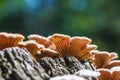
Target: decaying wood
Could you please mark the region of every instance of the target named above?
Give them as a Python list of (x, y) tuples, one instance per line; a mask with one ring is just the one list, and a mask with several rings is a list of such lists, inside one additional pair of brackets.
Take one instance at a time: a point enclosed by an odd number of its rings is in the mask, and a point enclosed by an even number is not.
[(57, 64), (57, 62), (53, 59), (49, 57), (45, 57), (45, 58), (40, 59), (40, 63), (44, 69), (45, 69), (49, 76), (50, 74), (51, 77), (63, 75), (65, 74), (69, 74), (69, 71), (66, 69), (65, 69), (63, 65), (59, 64)]
[[(64, 75), (73, 74), (78, 71), (84, 69), (93, 70), (92, 66), (93, 68), (93, 66), (89, 64), (89, 63), (84, 61), (80, 61), (74, 57), (70, 56), (62, 58), (60, 58), (56, 57), (58, 58), (53, 58), (47, 57), (40, 59), (40, 61), (39, 62), (48, 74), (48, 75), (52, 77)], [(93, 79), (90, 77), (86, 79), (89, 80), (95, 80), (97, 79)]]
[(44, 69), (40, 66), (30, 54), (30, 53), (24, 50), (17, 47), (12, 47), (14, 48), (7, 48), (1, 51), (0, 52), (0, 80), (47, 80), (49, 77), (46, 73)]
[[(16, 47), (10, 47), (12, 48), (7, 48), (1, 51), (0, 52), (0, 80), (48, 80), (52, 77), (66, 75), (73, 74), (78, 71), (84, 69), (93, 70), (92, 66), (87, 62), (83, 61), (80, 61), (76, 58), (71, 56), (67, 56), (63, 58), (57, 57), (56, 58), (46, 57), (40, 59), (38, 63), (29, 52), (25, 49), (20, 48)], [(91, 78), (86, 80), (92, 80), (90, 79), (95, 80)]]

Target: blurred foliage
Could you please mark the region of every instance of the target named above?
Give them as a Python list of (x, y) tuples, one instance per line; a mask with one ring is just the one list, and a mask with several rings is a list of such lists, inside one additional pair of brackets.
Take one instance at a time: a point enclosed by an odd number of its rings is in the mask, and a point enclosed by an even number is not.
[(40, 35), (46, 36), (50, 35), (54, 33), (62, 33), (67, 34), (71, 36), (86, 36), (92, 39), (94, 44), (98, 45), (98, 50), (114, 51), (118, 53), (120, 53), (120, 8), (119, 10), (120, 4), (119, 6), (120, 2), (119, 0), (9, 0), (0, 0), (0, 32), (15, 32), (23, 34), (26, 36), (33, 33), (42, 34)]

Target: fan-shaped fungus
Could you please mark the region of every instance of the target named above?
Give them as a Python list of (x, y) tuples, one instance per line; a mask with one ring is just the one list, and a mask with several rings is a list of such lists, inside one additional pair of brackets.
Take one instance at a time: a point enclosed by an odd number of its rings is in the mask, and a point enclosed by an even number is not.
[(32, 34), (28, 36), (29, 41), (30, 40), (34, 40), (38, 43), (44, 45), (45, 48), (48, 48), (50, 44), (49, 43), (47, 40), (47, 38), (40, 35), (34, 34)]
[(116, 66), (120, 66), (120, 60), (114, 60), (110, 62), (109, 61), (109, 65), (108, 63), (104, 68), (111, 69), (111, 68)]
[(36, 54), (37, 56), (40, 52), (40, 49), (41, 51), (44, 47), (44, 46), (39, 44), (36, 42), (32, 40), (30, 40), (28, 41), (19, 43), (19, 45), (18, 46), (22, 48), (24, 48), (24, 47), (34, 56), (36, 60), (38, 60)]
[(41, 53), (36, 56), (38, 59), (45, 57), (56, 57), (60, 54), (58, 53), (60, 52), (52, 50), (48, 48), (45, 48), (43, 49), (39, 52)]
[(100, 72), (100, 77), (99, 75), (98, 80), (120, 80), (120, 66), (116, 67), (114, 67), (109, 70), (110, 69), (103, 69), (103, 68), (96, 70)]
[(24, 40), (24, 36), (20, 34), (12, 33), (1, 32), (0, 35), (0, 50), (1, 50), (8, 47), (14, 47), (18, 45), (18, 43), (23, 41)]
[(96, 68), (104, 68), (105, 66), (109, 64), (109, 62), (118, 57), (117, 55), (118, 54), (113, 52), (111, 53), (103, 51), (99, 51), (95, 50), (97, 51), (93, 51), (91, 52), (95, 55), (94, 64)]
[(95, 45), (89, 45), (90, 42), (91, 44), (91, 39), (90, 39), (86, 37), (71, 37), (67, 35), (59, 34), (53, 34), (52, 36), (48, 37), (48, 40), (53, 44), (51, 45), (56, 46), (52, 49), (58, 51), (60, 53), (59, 56), (63, 57), (71, 55), (72, 56), (74, 56), (79, 59), (83, 59), (83, 60), (87, 59), (92, 56), (92, 53), (90, 51), (95, 49), (98, 47)]

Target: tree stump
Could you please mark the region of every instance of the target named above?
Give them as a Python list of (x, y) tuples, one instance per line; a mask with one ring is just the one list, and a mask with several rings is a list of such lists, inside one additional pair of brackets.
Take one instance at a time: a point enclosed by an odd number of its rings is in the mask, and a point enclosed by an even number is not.
[[(72, 56), (67, 56), (63, 58), (57, 57), (53, 58), (49, 57), (46, 57), (42, 58), (37, 62), (33, 57), (28, 51), (28, 50), (22, 48), (16, 47), (12, 47), (8, 48), (4, 48), (6, 49), (0, 51), (0, 80), (48, 80), (52, 77), (60, 76), (65, 75), (69, 75), (69, 74), (73, 75), (78, 71), (83, 69), (94, 70), (92, 66), (87, 62), (83, 61), (79, 61), (79, 60)], [(89, 77), (89, 78), (86, 79), (88, 80), (95, 80), (97, 79), (93, 79)]]

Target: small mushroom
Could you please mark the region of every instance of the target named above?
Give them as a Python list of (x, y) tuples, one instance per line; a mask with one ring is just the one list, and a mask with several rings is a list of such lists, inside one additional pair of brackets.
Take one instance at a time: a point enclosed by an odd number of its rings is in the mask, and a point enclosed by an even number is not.
[(29, 41), (30, 40), (34, 40), (38, 43), (44, 45), (45, 48), (48, 48), (50, 44), (49, 43), (47, 40), (47, 38), (40, 35), (34, 34), (32, 34), (28, 36)]
[(117, 66), (110, 69), (110, 70), (112, 74), (111, 76), (111, 80), (120, 80), (120, 66)]
[(59, 55), (59, 52), (52, 50), (48, 48), (45, 48), (43, 49), (39, 52), (41, 53), (36, 55), (37, 59), (40, 59), (44, 57), (53, 57), (51, 58), (56, 57)]
[(101, 68), (103, 69), (99, 69), (96, 71), (100, 72), (100, 77), (99, 75), (98, 80), (112, 80), (110, 79), (111, 73), (109, 69), (107, 69)]
[(100, 71), (100, 77), (99, 75), (98, 80), (120, 80), (120, 66), (116, 66), (118, 67), (114, 67), (110, 69), (106, 69), (102, 68), (97, 70), (99, 73)]
[(93, 55), (92, 54), (90, 51), (94, 50), (98, 47), (95, 45), (91, 45), (90, 42), (91, 44), (91, 39), (90, 39), (86, 37), (77, 37), (79, 36), (75, 37), (71, 37), (67, 35), (61, 34), (53, 34), (53, 35), (48, 37), (48, 42), (49, 40), (52, 44), (52, 48), (50, 48), (57, 51), (61, 54), (59, 54), (60, 57), (71, 56), (69, 55), (74, 56), (76, 57), (76, 58), (84, 60), (89, 58)]
[(89, 51), (94, 50), (98, 47), (96, 45), (92, 45), (88, 44), (91, 43), (91, 39), (90, 39), (86, 37), (72, 37), (71, 40), (70, 45), (68, 51), (69, 54), (76, 57), (76, 58), (84, 60), (87, 59), (92, 56), (92, 53)]
[(0, 35), (0, 50), (1, 50), (8, 47), (15, 47), (19, 44), (18, 43), (23, 41), (24, 40), (24, 36), (20, 34), (12, 33), (1, 32)]
[(31, 40), (27, 40), (29, 41), (19, 43), (19, 45), (18, 46), (22, 48), (24, 48), (25, 47), (35, 58), (37, 60), (36, 54), (37, 56), (40, 52), (44, 47), (44, 46), (39, 44), (35, 41)]
[(95, 58), (93, 62), (93, 63), (97, 69), (99, 68), (103, 68), (107, 65), (110, 63), (108, 62), (110, 62), (116, 58), (118, 57), (117, 53), (112, 52), (112, 53), (107, 52), (103, 51), (99, 51), (95, 50), (91, 52), (95, 55)]
[(120, 66), (120, 60), (114, 60), (112, 61), (105, 66), (104, 68), (111, 69), (113, 67)]
[(48, 39), (51, 43), (53, 47), (50, 47), (50, 48), (59, 52), (60, 53), (59, 56), (63, 57), (67, 55), (68, 55), (67, 51), (69, 47), (70, 43), (70, 37), (66, 35), (62, 34), (53, 34), (53, 35), (48, 37)]

